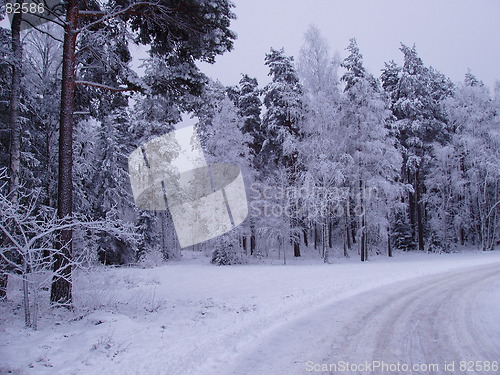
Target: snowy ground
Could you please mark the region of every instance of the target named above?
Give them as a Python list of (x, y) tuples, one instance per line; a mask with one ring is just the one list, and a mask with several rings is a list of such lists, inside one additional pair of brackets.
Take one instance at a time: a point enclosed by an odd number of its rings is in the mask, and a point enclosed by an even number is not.
[[(189, 260), (150, 269), (126, 268), (99, 268), (89, 273), (78, 273), (75, 284), (76, 310), (72, 312), (43, 308), (38, 332), (23, 328), (18, 283), (11, 283), (8, 301), (0, 302), (0, 373), (37, 374), (292, 374), (323, 373), (322, 365), (347, 361), (356, 364), (380, 360), (387, 363), (455, 364), (455, 372), (443, 369), (405, 372), (410, 373), (499, 374), (500, 370), (459, 372), (459, 361), (500, 361), (500, 252), (468, 252), (457, 254), (398, 254), (393, 258), (377, 257), (364, 264), (353, 259), (326, 266), (310, 260), (295, 260), (287, 266), (265, 264), (227, 267), (210, 266), (202, 253), (185, 253)], [(353, 371), (344, 373), (366, 374), (370, 371)], [(398, 371), (373, 373), (406, 373)], [(338, 369), (329, 373), (343, 373)]]

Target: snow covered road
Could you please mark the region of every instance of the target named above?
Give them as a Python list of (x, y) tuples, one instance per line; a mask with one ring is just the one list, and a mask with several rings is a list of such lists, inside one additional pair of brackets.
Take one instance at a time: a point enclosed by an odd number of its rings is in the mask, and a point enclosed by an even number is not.
[[(324, 373), (335, 374), (500, 374), (491, 363), (489, 371), (478, 370), (487, 363), (500, 360), (500, 252), (465, 252), (453, 254), (398, 254), (393, 258), (379, 257), (362, 264), (356, 259), (340, 260), (330, 265), (299, 259), (286, 267), (266, 264), (229, 267), (215, 267), (208, 264), (209, 258), (199, 253), (192, 253), (193, 259), (154, 268), (118, 268), (100, 267), (88, 272), (77, 273), (75, 285), (76, 307), (74, 311), (51, 309), (48, 304), (42, 305), (39, 332), (24, 328), (20, 313), (21, 284), (15, 280), (10, 284), (9, 299), (0, 303), (0, 374), (41, 375), (276, 375)], [(386, 365), (418, 365), (408, 371), (371, 368), (367, 371), (359, 365), (372, 365), (373, 360)], [(479, 371), (460, 371), (460, 361), (475, 361), (472, 368)], [(341, 370), (348, 361), (351, 372)], [(437, 365), (437, 368), (421, 368), (425, 365)]]
[(500, 374), (497, 366), (500, 358), (500, 263), (490, 265), (484, 265), (422, 277), (381, 287), (340, 301), (307, 314), (275, 331), (249, 351), (234, 360), (235, 365), (226, 371), (216, 370), (217, 374), (304, 374), (308, 373), (369, 374), (409, 373), (414, 374)]

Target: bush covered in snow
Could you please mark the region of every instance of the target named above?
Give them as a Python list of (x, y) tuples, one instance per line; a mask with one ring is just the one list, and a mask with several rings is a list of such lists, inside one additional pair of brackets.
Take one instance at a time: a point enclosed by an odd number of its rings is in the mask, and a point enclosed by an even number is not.
[(243, 252), (239, 244), (237, 236), (231, 233), (226, 234), (221, 236), (216, 239), (214, 249), (212, 253), (211, 263), (219, 266), (226, 265), (243, 264)]

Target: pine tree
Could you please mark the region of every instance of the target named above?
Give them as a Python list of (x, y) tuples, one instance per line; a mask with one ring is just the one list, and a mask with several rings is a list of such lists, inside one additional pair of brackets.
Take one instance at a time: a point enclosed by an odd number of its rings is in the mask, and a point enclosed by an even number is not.
[[(72, 174), (73, 154), (73, 130), (75, 103), (75, 92), (77, 84), (115, 91), (138, 89), (134, 83), (125, 87), (111, 87), (98, 82), (79, 81), (75, 75), (77, 62), (75, 49), (78, 35), (85, 31), (92, 31), (120, 21), (126, 21), (135, 34), (135, 39), (137, 43), (151, 45), (151, 52), (160, 55), (170, 55), (182, 62), (191, 63), (195, 60), (214, 62), (215, 56), (231, 49), (235, 34), (229, 29), (230, 21), (234, 16), (231, 12), (232, 4), (226, 0), (204, 1), (200, 2), (193, 0), (180, 2), (149, 2), (151, 3), (120, 1), (115, 3), (113, 9), (107, 9), (96, 4), (81, 4), (76, 0), (69, 0), (66, 4), (66, 17), (63, 52), (62, 86), (61, 99), (58, 199), (58, 216), (62, 218), (71, 217), (73, 202)], [(51, 299), (53, 303), (71, 304), (71, 254), (72, 232), (68, 229), (60, 232), (58, 244), (60, 249), (67, 249), (67, 254), (61, 257), (56, 257), (54, 265), (59, 270), (62, 265), (66, 273), (61, 277), (56, 277), (52, 284)], [(90, 5), (94, 6), (83, 10), (79, 7)], [(85, 17), (89, 22), (83, 23), (81, 17)]]
[(347, 91), (353, 86), (361, 79), (366, 77), (366, 73), (362, 61), (363, 57), (358, 48), (356, 39), (352, 38), (350, 41), (349, 46), (345, 49), (351, 53), (344, 60), (341, 65), (345, 70), (346, 68), (346, 73), (342, 76), (341, 80), (345, 82), (345, 86), (344, 90)]
[(387, 64), (383, 76), (383, 86), (387, 90), (392, 102), (392, 110), (396, 120), (394, 125), (403, 154), (403, 181), (413, 187), (408, 190), (407, 202), (410, 221), (419, 250), (424, 250), (424, 244), (426, 220), (426, 210), (424, 206), (423, 198), (426, 188), (424, 183), (426, 175), (429, 169), (429, 163), (432, 158), (432, 143), (437, 142), (444, 144), (449, 141), (449, 131), (445, 114), (441, 105), (442, 101), (451, 94), (452, 86), (451, 82), (439, 72), (432, 68), (425, 67), (414, 46), (410, 48), (402, 44), (401, 49), (404, 55), (404, 63), (400, 71), (393, 63)]
[(260, 88), (259, 90), (257, 79), (251, 78), (247, 75), (243, 74), (239, 82), (237, 93), (237, 99), (236, 104), (238, 108), (238, 113), (242, 118), (244, 123), (242, 129), (244, 133), (250, 135), (251, 139), (250, 143), (248, 145), (252, 150), (254, 156), (260, 153), (265, 138), (264, 136), (260, 116), (262, 103), (260, 99)]
[(392, 106), (395, 101), (395, 97), (399, 82), (400, 79), (401, 69), (392, 59), (389, 63), (386, 62), (380, 78), (382, 85), (383, 90), (389, 95), (390, 104), (392, 110)]
[[(296, 184), (299, 171), (297, 146), (300, 136), (300, 130), (299, 126), (302, 114), (302, 89), (297, 74), (293, 65), (293, 58), (285, 55), (283, 49), (277, 50), (271, 48), (270, 53), (265, 55), (265, 63), (269, 68), (272, 81), (264, 89), (264, 103), (266, 110), (263, 119), (263, 125), (266, 132), (266, 140), (262, 148), (263, 157), (267, 165), (274, 164), (287, 169), (290, 187)], [(300, 218), (294, 215), (291, 219), (291, 240), (295, 257), (300, 256), (300, 243), (299, 236), (302, 231), (299, 225)], [(296, 212), (297, 202), (291, 202), (292, 212)]]
[(471, 71), (469, 68), (467, 72), (465, 75), (464, 84), (467, 86), (473, 87), (476, 86), (483, 86), (484, 84), (476, 78), (474, 74), (473, 75)]
[[(133, 212), (131, 205), (133, 200), (129, 186), (127, 159), (130, 148), (130, 142), (128, 138), (130, 122), (126, 109), (117, 107), (99, 123), (96, 156), (99, 167), (94, 174), (92, 182), (92, 211), (95, 216), (101, 219), (108, 218), (124, 219), (131, 216)], [(120, 239), (102, 232), (97, 240), (99, 259), (106, 264), (123, 264), (132, 262), (136, 260), (134, 244), (130, 243), (125, 243)]]
[(395, 214), (395, 218), (393, 219), (391, 231), (392, 245), (397, 249), (405, 251), (414, 250), (416, 246), (415, 240), (406, 214), (406, 210), (398, 210)]
[(270, 53), (266, 54), (265, 63), (269, 68), (269, 74), (273, 80), (263, 89), (264, 99), (264, 104), (266, 108), (263, 119), (263, 125), (266, 132), (266, 140), (262, 148), (267, 157), (268, 162), (275, 163), (279, 165), (293, 165), (294, 152), (293, 145), (299, 136), (299, 123), (302, 113), (302, 91), (297, 74), (293, 65), (293, 57), (286, 56), (283, 49), (277, 50), (271, 48)]
[(211, 259), (211, 263), (220, 266), (240, 264), (243, 263), (242, 253), (242, 249), (240, 248), (238, 239), (233, 231), (222, 235), (218, 237), (213, 241), (215, 244), (214, 249), (212, 253)]
[[(263, 160), (260, 154), (263, 144), (266, 138), (261, 119), (261, 110), (262, 102), (260, 98), (261, 90), (259, 89), (257, 79), (252, 78), (243, 73), (237, 87), (228, 89), (227, 93), (229, 98), (234, 102), (238, 109), (238, 114), (243, 120), (242, 132), (249, 136), (246, 145), (250, 151), (250, 158), (252, 165), (251, 174), (247, 176), (247, 181), (255, 181), (260, 180), (259, 172), (263, 169), (262, 162)], [(250, 255), (256, 255), (256, 218), (250, 213), (249, 222), (249, 235), (245, 234), (242, 241), (245, 249), (250, 247)], [(252, 195), (248, 196), (250, 207), (252, 204)]]

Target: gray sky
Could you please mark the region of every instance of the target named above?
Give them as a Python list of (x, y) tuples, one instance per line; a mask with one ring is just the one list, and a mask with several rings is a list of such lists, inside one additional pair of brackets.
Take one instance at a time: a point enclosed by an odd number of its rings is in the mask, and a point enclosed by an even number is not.
[[(346, 56), (345, 49), (351, 37), (356, 37), (368, 71), (378, 77), (385, 61), (393, 60), (402, 63), (402, 55), (399, 50), (400, 42), (410, 45), (416, 44), (417, 50), (426, 65), (432, 65), (456, 82), (462, 80), (468, 67), (480, 79), (492, 88), (496, 79), (500, 80), (500, 0), (285, 0), (233, 0), (236, 6), (234, 10), (238, 18), (234, 20), (231, 27), (238, 35), (233, 51), (218, 57), (214, 65), (198, 64), (205, 73), (227, 85), (237, 84), (243, 72), (259, 79), (260, 86), (268, 82), (267, 69), (264, 64), (264, 57), (270, 47), (279, 48), (284, 47), (287, 54), (297, 57), (303, 42), (303, 36), (309, 24), (315, 24), (329, 41), (331, 52), (339, 51), (342, 58)], [(131, 47), (136, 58), (144, 56), (144, 48)], [(5, 19), (0, 25), (4, 27), (10, 27)], [(136, 59), (134, 66), (140, 64)]]
[(264, 56), (270, 47), (279, 48), (284, 47), (287, 54), (297, 57), (303, 42), (303, 36), (309, 24), (315, 24), (329, 42), (332, 53), (338, 49), (342, 58), (346, 56), (346, 48), (351, 37), (356, 37), (368, 71), (378, 77), (385, 61), (393, 60), (402, 63), (402, 54), (399, 50), (400, 42), (410, 45), (416, 44), (417, 51), (426, 65), (432, 65), (456, 82), (462, 80), (468, 67), (480, 79), (492, 88), (495, 80), (500, 79), (500, 0), (303, 0), (233, 0), (236, 6), (234, 10), (238, 18), (232, 24), (232, 28), (238, 35), (233, 51), (217, 58), (215, 65), (199, 64), (205, 73), (227, 85), (234, 85), (239, 81), (241, 72), (258, 78), (260, 86), (268, 82), (267, 69), (264, 64)]

